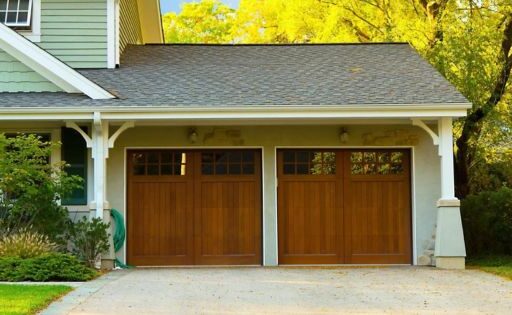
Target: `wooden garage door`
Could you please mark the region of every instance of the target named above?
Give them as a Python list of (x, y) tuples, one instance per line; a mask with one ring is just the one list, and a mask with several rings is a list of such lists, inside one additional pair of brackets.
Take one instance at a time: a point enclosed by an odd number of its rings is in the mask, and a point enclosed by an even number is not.
[(128, 234), (128, 263), (135, 265), (222, 265), (261, 264), (261, 159), (259, 151), (251, 150), (182, 151), (176, 150), (134, 150), (128, 152), (128, 212), (127, 216)]
[(279, 264), (411, 264), (411, 213), (410, 190), (409, 150), (311, 150), (283, 150), (278, 152), (278, 208)]

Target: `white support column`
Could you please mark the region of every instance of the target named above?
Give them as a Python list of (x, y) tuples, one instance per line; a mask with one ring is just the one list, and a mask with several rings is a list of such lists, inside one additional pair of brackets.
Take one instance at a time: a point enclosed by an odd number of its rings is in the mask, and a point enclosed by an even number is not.
[(94, 119), (92, 131), (92, 154), (94, 162), (94, 178), (93, 182), (94, 190), (94, 204), (90, 207), (95, 209), (95, 216), (102, 219), (104, 210), (108, 204), (106, 200), (106, 162), (108, 147), (108, 122), (102, 121), (101, 116), (99, 112), (94, 112)]
[(452, 119), (448, 117), (444, 117), (439, 119), (438, 125), (439, 129), (439, 151), (441, 158), (441, 199), (438, 200), (437, 207), (438, 205), (435, 247), (436, 266), (440, 268), (461, 269), (465, 268), (465, 257), (466, 255), (461, 217), (460, 212), (460, 202), (455, 196), (454, 173)]

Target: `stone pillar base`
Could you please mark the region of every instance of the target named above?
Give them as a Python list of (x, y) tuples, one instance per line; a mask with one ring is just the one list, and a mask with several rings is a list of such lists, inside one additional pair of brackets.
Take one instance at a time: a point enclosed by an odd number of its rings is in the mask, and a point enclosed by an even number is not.
[(465, 269), (465, 257), (436, 257), (436, 266), (437, 268), (446, 269), (457, 269), (461, 270)]
[(113, 270), (115, 266), (114, 265), (114, 260), (112, 259), (103, 259), (102, 257), (101, 262), (101, 266), (99, 267), (103, 270)]

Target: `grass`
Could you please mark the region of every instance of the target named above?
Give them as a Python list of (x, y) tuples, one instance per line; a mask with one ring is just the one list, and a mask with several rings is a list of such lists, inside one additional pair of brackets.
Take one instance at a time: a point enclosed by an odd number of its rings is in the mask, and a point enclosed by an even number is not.
[(502, 277), (512, 280), (512, 256), (485, 256), (483, 257), (469, 258), (467, 262), (468, 267), (473, 268), (480, 269), (480, 270), (495, 274)]
[(22, 285), (0, 284), (0, 314), (5, 315), (9, 315), (34, 314), (43, 309), (53, 301), (57, 299), (72, 290), (71, 287), (60, 285)]

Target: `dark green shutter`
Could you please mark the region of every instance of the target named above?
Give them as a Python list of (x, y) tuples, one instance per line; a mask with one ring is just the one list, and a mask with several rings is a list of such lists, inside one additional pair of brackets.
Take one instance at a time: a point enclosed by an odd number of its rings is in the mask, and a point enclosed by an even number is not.
[[(74, 190), (72, 194), (69, 197), (62, 200), (62, 205), (87, 205), (87, 149), (85, 141), (77, 131), (69, 128), (62, 128), (61, 137), (62, 146), (61, 149), (61, 157), (63, 161), (65, 161), (68, 166), (66, 168), (66, 172), (71, 175), (76, 175), (83, 178), (82, 187)], [(83, 127), (81, 128), (87, 133), (87, 128)]]

